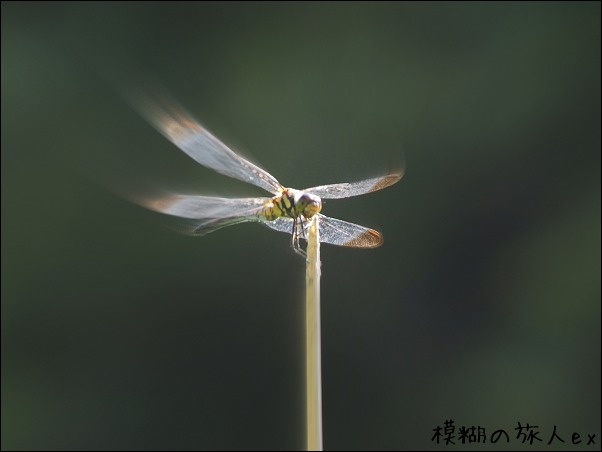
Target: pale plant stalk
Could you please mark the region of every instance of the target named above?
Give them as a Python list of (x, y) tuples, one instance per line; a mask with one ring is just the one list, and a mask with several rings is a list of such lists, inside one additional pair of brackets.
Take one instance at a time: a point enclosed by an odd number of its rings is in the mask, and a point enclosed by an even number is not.
[(307, 451), (319, 451), (323, 450), (322, 433), (322, 401), (321, 378), (321, 347), (320, 324), (320, 250), (318, 218), (314, 216), (309, 227), (306, 267), (306, 391), (307, 413)]

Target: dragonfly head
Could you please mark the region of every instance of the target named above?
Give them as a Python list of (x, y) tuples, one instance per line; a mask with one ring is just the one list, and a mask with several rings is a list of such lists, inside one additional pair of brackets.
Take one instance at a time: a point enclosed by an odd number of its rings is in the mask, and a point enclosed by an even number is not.
[(297, 211), (301, 213), (304, 217), (308, 219), (312, 217), (316, 214), (320, 212), (322, 205), (321, 199), (317, 196), (312, 194), (300, 192), (298, 199), (295, 202)]

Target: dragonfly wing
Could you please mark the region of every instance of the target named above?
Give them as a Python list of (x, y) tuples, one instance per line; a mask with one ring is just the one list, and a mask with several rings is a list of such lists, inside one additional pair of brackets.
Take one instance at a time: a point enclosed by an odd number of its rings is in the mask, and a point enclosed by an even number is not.
[(384, 240), (382, 235), (378, 232), (372, 229), (355, 224), (318, 214), (318, 220), (320, 236), (320, 242), (328, 243), (341, 246), (361, 248), (374, 248), (383, 244)]
[(274, 230), (287, 233), (292, 234), (293, 230), (293, 224), (294, 220), (290, 218), (284, 217), (280, 217), (273, 221), (262, 221), (262, 224)]
[[(349, 247), (364, 248), (374, 248), (382, 245), (384, 240), (381, 234), (375, 230), (351, 223), (318, 214), (320, 237), (320, 242)], [(280, 217), (274, 221), (266, 221), (261, 223), (273, 229), (290, 234), (293, 230), (293, 219)], [(300, 238), (307, 239), (302, 234)]]
[(190, 115), (167, 96), (152, 96), (139, 92), (129, 97), (137, 110), (156, 128), (173, 143), (197, 162), (222, 174), (260, 187), (274, 194), (279, 192), (281, 185), (276, 179), (267, 172), (240, 156), (234, 152), (202, 126)]
[(152, 198), (137, 198), (132, 200), (151, 210), (165, 214), (185, 219), (174, 228), (186, 234), (197, 235), (204, 235), (227, 226), (249, 221), (261, 221), (260, 212), (271, 198), (225, 198), (175, 194)]
[(396, 183), (402, 178), (404, 173), (393, 173), (388, 175), (356, 182), (325, 185), (309, 188), (302, 191), (315, 195), (325, 199), (338, 199), (356, 196), (380, 190), (390, 186)]
[(218, 219), (239, 216), (257, 215), (271, 198), (226, 198), (191, 195), (187, 195), (173, 194), (154, 199), (141, 199), (135, 200), (141, 205), (157, 212), (188, 219)]

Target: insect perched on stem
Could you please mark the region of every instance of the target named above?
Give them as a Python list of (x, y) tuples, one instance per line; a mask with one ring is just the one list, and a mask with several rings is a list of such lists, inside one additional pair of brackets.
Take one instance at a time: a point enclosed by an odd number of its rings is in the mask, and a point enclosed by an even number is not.
[(192, 220), (194, 225), (189, 232), (194, 235), (203, 235), (233, 224), (251, 221), (259, 222), (277, 231), (291, 233), (293, 250), (304, 255), (299, 243), (300, 236), (304, 238), (310, 219), (317, 215), (319, 219), (320, 242), (349, 247), (374, 248), (383, 244), (383, 236), (375, 230), (322, 215), (322, 199), (340, 199), (369, 193), (391, 186), (400, 180), (404, 173), (396, 172), (388, 175), (356, 182), (325, 185), (299, 190), (284, 187), (272, 175), (235, 153), (173, 102), (162, 98), (152, 98), (148, 96), (136, 96), (133, 102), (146, 119), (173, 143), (197, 162), (222, 174), (258, 186), (272, 193), (273, 197), (237, 198), (224, 198), (195, 195), (173, 194), (153, 199), (137, 200), (146, 207), (162, 213)]

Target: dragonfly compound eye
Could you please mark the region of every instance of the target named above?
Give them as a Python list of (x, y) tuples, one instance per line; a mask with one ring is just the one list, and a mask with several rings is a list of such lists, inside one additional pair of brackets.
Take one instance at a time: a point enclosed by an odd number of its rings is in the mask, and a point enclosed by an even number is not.
[(306, 218), (310, 218), (316, 214), (320, 212), (322, 205), (321, 200), (318, 196), (306, 193), (305, 193), (299, 198), (298, 205), (302, 213)]

